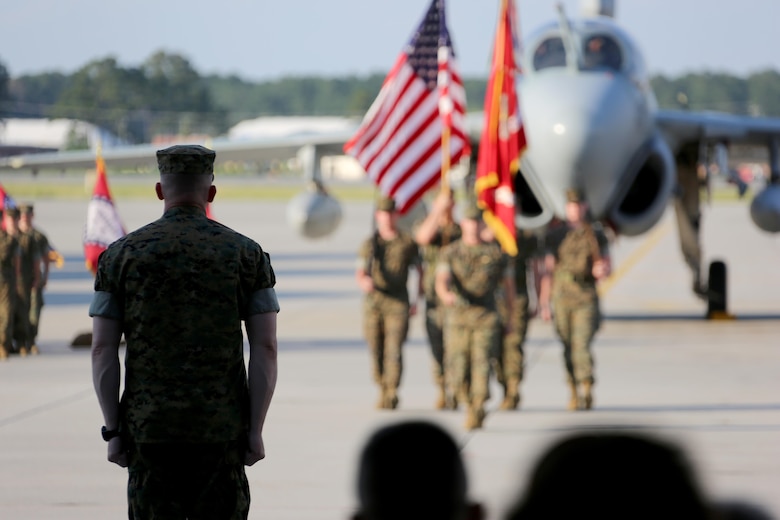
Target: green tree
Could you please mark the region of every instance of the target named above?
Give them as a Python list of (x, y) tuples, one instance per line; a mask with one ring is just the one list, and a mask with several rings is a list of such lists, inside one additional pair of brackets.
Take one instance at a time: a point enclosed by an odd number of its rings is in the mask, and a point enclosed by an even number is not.
[(7, 69), (4, 64), (0, 60), (0, 119), (8, 114), (9, 97), (9, 86), (10, 76)]
[(13, 115), (19, 117), (51, 117), (52, 109), (66, 88), (70, 80), (70, 76), (57, 72), (48, 72), (34, 75), (24, 75), (20, 77), (11, 79), (9, 86), (9, 93)]
[(190, 133), (213, 133), (224, 130), (224, 112), (216, 108), (206, 85), (186, 58), (177, 54), (169, 54), (159, 50), (147, 59), (142, 66), (142, 71), (147, 83), (147, 106), (156, 116), (151, 128), (157, 133), (185, 134)]
[(777, 71), (767, 70), (750, 76), (747, 81), (749, 94), (751, 115), (774, 117), (780, 117), (780, 75)]
[(69, 84), (56, 103), (52, 112), (55, 117), (63, 117), (84, 120), (110, 130), (120, 137), (132, 142), (142, 142), (146, 135), (143, 119), (139, 119), (139, 110), (143, 108), (143, 101), (146, 96), (146, 87), (143, 75), (139, 69), (125, 69), (120, 67), (114, 57), (108, 57), (103, 59), (92, 61), (73, 75)]

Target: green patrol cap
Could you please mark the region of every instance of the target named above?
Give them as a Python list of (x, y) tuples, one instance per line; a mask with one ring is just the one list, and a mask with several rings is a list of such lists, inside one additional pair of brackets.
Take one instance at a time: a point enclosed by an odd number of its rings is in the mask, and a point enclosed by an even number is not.
[(20, 210), (16, 207), (5, 207), (3, 211), (5, 215), (11, 216), (11, 217), (15, 218), (19, 218), (20, 214)]
[(213, 174), (213, 166), (216, 154), (214, 151), (199, 145), (176, 145), (156, 152), (159, 170), (161, 175), (168, 174), (192, 174), (196, 175), (207, 174)]
[(471, 220), (481, 220), (483, 211), (477, 204), (476, 201), (469, 201), (464, 209), (463, 218)]
[(567, 202), (572, 202), (577, 203), (584, 202), (584, 196), (581, 190), (575, 189), (568, 189), (566, 192), (566, 198)]
[(381, 196), (378, 200), (376, 204), (376, 209), (379, 211), (384, 211), (391, 212), (395, 210), (395, 202), (393, 198), (385, 196)]
[(33, 208), (33, 204), (29, 203), (24, 203), (17, 206), (21, 214), (32, 215), (34, 212)]

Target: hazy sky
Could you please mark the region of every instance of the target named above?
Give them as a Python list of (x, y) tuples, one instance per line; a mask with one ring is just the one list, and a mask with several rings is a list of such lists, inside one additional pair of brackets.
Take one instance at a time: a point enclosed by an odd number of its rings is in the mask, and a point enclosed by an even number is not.
[[(313, 74), (331, 76), (387, 71), (421, 19), (431, 0), (132, 0), (3, 0), (0, 28), (0, 59), (12, 76), (56, 70), (70, 74), (91, 60), (112, 55), (124, 66), (137, 66), (158, 49), (185, 55), (200, 74), (235, 74), (248, 80), (272, 79), (285, 75)], [(780, 69), (780, 53), (776, 35), (780, 18), (780, 0), (617, 0), (617, 21), (632, 34), (644, 52), (649, 72), (675, 75), (689, 71), (723, 71), (742, 76), (766, 68)], [(447, 0), (448, 22), (462, 74), (469, 77), (486, 75), (499, 0)], [(522, 34), (526, 35), (541, 24), (555, 19), (554, 5), (561, 1), (569, 14), (580, 14), (579, 0), (517, 0)]]

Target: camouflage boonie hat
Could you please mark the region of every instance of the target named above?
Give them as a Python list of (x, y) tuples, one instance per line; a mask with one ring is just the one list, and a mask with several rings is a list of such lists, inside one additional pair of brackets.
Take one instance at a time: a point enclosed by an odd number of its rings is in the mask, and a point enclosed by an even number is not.
[(34, 212), (33, 208), (33, 204), (29, 203), (24, 203), (17, 206), (21, 214), (32, 215)]
[(214, 151), (199, 145), (176, 145), (156, 152), (159, 170), (161, 175), (168, 174), (194, 174), (196, 175), (213, 173), (213, 166), (216, 154)]
[(584, 202), (584, 196), (581, 190), (575, 189), (568, 189), (566, 193), (566, 198), (567, 202), (572, 202), (577, 203)]
[(466, 206), (463, 213), (463, 218), (471, 220), (481, 220), (483, 211), (477, 204), (475, 201), (469, 201)]
[(19, 218), (20, 214), (20, 210), (16, 207), (8, 207), (3, 209), (3, 213), (14, 218)]
[(395, 210), (395, 200), (389, 197), (383, 196), (378, 199), (376, 206), (377, 211), (384, 211), (391, 212)]

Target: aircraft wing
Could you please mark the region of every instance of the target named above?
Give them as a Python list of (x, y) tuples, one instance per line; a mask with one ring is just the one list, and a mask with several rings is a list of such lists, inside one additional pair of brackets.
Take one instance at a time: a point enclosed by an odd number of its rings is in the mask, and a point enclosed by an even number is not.
[(690, 142), (709, 141), (714, 142), (721, 141), (730, 144), (760, 145), (765, 147), (774, 139), (780, 139), (780, 118), (766, 118), (734, 115), (711, 112), (696, 112), (661, 110), (656, 113), (656, 123), (664, 134), (673, 151), (677, 151), (683, 145)]
[[(353, 133), (340, 132), (246, 140), (217, 140), (199, 143), (216, 151), (216, 164), (231, 162), (256, 162), (261, 163), (277, 160), (284, 160), (296, 157), (303, 148), (313, 146), (319, 156), (342, 154), (343, 146)], [(85, 150), (30, 154), (0, 158), (0, 171), (43, 170), (89, 169), (95, 167), (95, 151)], [(141, 170), (156, 169), (156, 151), (167, 146), (146, 144), (103, 149), (102, 155), (108, 168), (136, 169)]]

